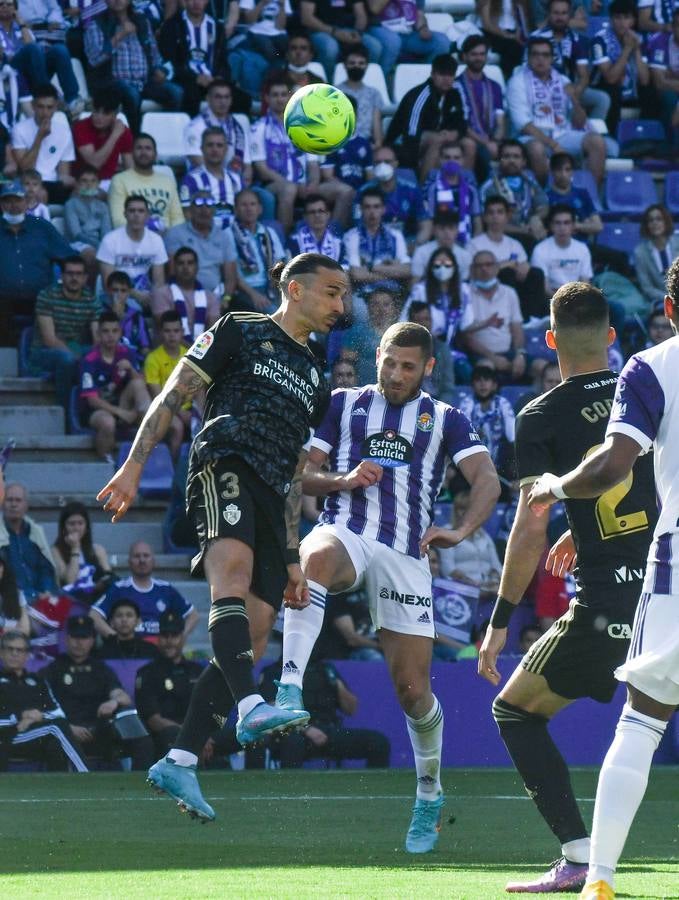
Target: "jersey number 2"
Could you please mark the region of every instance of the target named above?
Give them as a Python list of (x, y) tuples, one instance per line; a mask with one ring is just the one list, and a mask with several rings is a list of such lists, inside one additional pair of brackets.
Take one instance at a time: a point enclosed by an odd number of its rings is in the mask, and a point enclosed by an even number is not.
[[(624, 481), (602, 494), (598, 499), (595, 506), (596, 517), (601, 537), (605, 540), (640, 531), (648, 528), (648, 518), (646, 512), (642, 510), (620, 516), (616, 514), (616, 509), (632, 488), (633, 480), (633, 472), (630, 472)], [(585, 455), (585, 459), (603, 445), (599, 444), (589, 449)]]

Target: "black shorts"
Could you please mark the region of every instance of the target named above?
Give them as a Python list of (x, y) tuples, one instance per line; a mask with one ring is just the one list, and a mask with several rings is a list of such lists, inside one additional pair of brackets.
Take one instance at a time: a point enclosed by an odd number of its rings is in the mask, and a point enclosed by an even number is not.
[(194, 520), (200, 551), (192, 560), (192, 575), (203, 577), (203, 555), (214, 540), (233, 539), (243, 542), (252, 549), (254, 556), (253, 575), (251, 588), (254, 594), (278, 610), (281, 606), (287, 579), (285, 556), (287, 541), (285, 518), (285, 499), (265, 483), (247, 463), (237, 456), (229, 456), (208, 464), (193, 477), (188, 487), (187, 502), (189, 517)]
[(528, 651), (520, 663), (527, 672), (543, 676), (553, 692), (567, 699), (586, 697), (605, 703), (610, 702), (619, 683), (614, 676), (615, 669), (625, 661), (630, 641), (635, 609), (639, 599), (641, 584), (618, 586), (614, 596), (610, 588), (597, 592), (597, 605), (593, 608), (577, 599), (571, 601), (569, 608)]

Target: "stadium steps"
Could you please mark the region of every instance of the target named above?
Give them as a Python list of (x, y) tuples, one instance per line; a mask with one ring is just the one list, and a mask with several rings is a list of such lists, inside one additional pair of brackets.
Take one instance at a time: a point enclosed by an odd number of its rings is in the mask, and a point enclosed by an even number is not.
[(0, 406), (5, 406), (17, 404), (35, 406), (54, 406), (54, 398), (53, 387), (47, 382), (39, 378), (25, 377), (0, 377)]
[[(121, 559), (126, 561), (130, 545), (138, 541), (144, 541), (150, 544), (155, 554), (163, 551), (162, 524), (156, 521), (150, 522), (127, 522), (114, 524), (110, 522), (96, 522), (93, 526), (93, 533), (94, 541), (102, 545), (107, 551), (110, 556), (115, 555)], [(55, 540), (57, 532), (57, 517), (41, 522), (50, 544)]]
[(425, 0), (424, 8), (425, 12), (443, 12), (448, 13), (459, 19), (465, 17), (470, 14), (474, 13), (475, 7), (474, 0)]
[(12, 402), (2, 406), (2, 412), (0, 416), (0, 440), (9, 436), (16, 438), (29, 435), (55, 435), (63, 436), (65, 419), (63, 407), (48, 405), (15, 405), (23, 399), (15, 393), (12, 397)]
[(49, 461), (60, 462), (66, 460), (96, 461), (93, 438), (90, 434), (82, 435), (54, 435), (37, 434), (33, 435), (20, 435), (15, 438), (16, 443), (12, 457), (14, 461)]
[(77, 485), (79, 492), (96, 494), (110, 478), (114, 471), (113, 465), (103, 462), (93, 462), (85, 463), (52, 461), (47, 465), (43, 462), (15, 462), (12, 456), (7, 467), (6, 475), (9, 481), (18, 481), (27, 485), (31, 491), (47, 491), (59, 485), (68, 497), (69, 486)]

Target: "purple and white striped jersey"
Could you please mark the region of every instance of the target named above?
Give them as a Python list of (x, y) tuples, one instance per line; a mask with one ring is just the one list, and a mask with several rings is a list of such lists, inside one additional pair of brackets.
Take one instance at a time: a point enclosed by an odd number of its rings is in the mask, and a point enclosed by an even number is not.
[(319, 522), (339, 524), (368, 539), (376, 540), (412, 557), (420, 558), (419, 541), (432, 519), (432, 508), (441, 486), (448, 461), (458, 464), (467, 456), (487, 451), (470, 422), (459, 410), (435, 399), (423, 392), (406, 404), (398, 406), (389, 404), (374, 384), (359, 388), (334, 390), (327, 414), (311, 440), (311, 445), (328, 454), (332, 471), (349, 472), (363, 460), (371, 460), (383, 466), (384, 472), (381, 482), (368, 488), (329, 494)]
[(614, 401), (606, 434), (624, 434), (635, 440), (642, 448), (643, 453), (654, 448), (654, 471), (659, 510), (659, 517), (649, 551), (647, 568), (643, 591), (649, 593), (670, 594), (679, 592), (679, 395), (677, 389), (677, 372), (679, 368), (679, 337), (675, 336), (658, 345), (634, 355), (627, 362), (619, 378)]

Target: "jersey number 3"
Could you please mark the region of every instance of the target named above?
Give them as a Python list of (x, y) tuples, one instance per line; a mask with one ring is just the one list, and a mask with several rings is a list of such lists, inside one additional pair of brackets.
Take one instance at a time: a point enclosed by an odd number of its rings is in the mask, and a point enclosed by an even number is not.
[[(633, 480), (633, 471), (623, 481), (603, 494), (596, 500), (595, 511), (598, 525), (601, 536), (604, 540), (640, 531), (649, 527), (648, 518), (645, 510), (629, 513), (621, 516), (616, 514), (616, 509), (632, 488)], [(599, 444), (590, 448), (585, 455), (585, 459), (603, 445)]]

